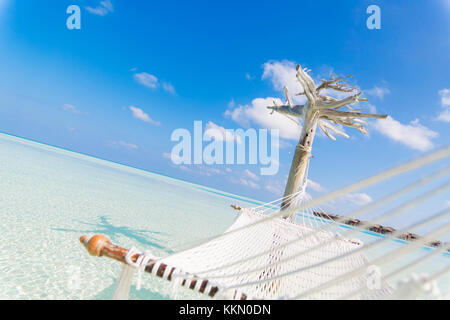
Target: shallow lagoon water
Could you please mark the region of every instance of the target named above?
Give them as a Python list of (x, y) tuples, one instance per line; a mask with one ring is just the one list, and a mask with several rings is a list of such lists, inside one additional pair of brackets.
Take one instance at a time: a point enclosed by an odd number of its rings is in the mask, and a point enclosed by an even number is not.
[[(11, 136), (0, 133), (0, 299), (110, 299), (121, 265), (106, 258), (95, 258), (88, 255), (78, 240), (81, 234), (103, 233), (120, 246), (151, 250), (155, 255), (165, 255), (186, 242), (221, 233), (234, 222), (236, 215), (230, 204), (236, 203), (242, 206), (255, 206), (256, 201), (179, 180)], [(130, 299), (168, 299), (170, 288), (161, 281), (150, 276), (144, 276), (143, 289), (137, 291), (133, 285), (130, 295)], [(432, 273), (450, 265), (449, 255), (442, 255), (420, 267), (418, 271)], [(369, 254), (374, 257), (404, 245), (400, 242), (393, 242)], [(368, 233), (360, 233), (359, 238), (368, 243), (378, 237)], [(443, 291), (450, 289), (450, 280), (447, 276), (439, 282)], [(426, 253), (431, 249), (421, 248), (405, 261)]]

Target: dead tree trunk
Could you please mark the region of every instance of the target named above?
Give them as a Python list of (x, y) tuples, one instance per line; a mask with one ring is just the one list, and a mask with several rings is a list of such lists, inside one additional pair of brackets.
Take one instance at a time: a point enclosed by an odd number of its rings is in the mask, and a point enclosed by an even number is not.
[(296, 205), (297, 197), (293, 195), (302, 187), (304, 183), (307, 183), (307, 170), (311, 154), (311, 150), (316, 131), (317, 123), (316, 112), (310, 108), (306, 112), (305, 120), (303, 126), (299, 142), (296, 147), (289, 174), (287, 183), (285, 189), (283, 200), (280, 209), (287, 212), (285, 218), (287, 218), (294, 213), (286, 210), (293, 207)]

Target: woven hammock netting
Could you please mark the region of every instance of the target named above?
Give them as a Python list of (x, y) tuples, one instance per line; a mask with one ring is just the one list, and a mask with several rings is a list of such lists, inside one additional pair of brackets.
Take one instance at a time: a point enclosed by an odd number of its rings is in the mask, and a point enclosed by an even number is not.
[[(169, 257), (161, 259), (162, 263), (180, 268), (178, 275), (194, 275), (201, 279), (208, 279), (210, 283), (209, 287), (216, 286), (220, 288), (219, 297), (226, 299), (240, 299), (243, 294), (249, 299), (290, 299), (301, 293), (368, 264), (368, 260), (362, 252), (340, 259), (334, 259), (361, 247), (363, 243), (344, 239), (332, 232), (320, 230), (282, 218), (271, 219), (263, 221), (267, 216), (260, 212), (250, 209), (242, 209), (234, 224), (227, 230), (223, 236)], [(312, 299), (336, 299), (347, 293), (354, 292), (367, 286), (367, 276), (362, 274), (337, 283), (308, 297)], [(390, 292), (389, 286), (385, 282), (379, 290), (372, 290), (368, 293), (364, 293), (358, 298), (365, 299), (378, 299)], [(184, 277), (180, 276), (177, 281), (182, 284)], [(204, 290), (207, 295), (210, 288)], [(321, 249), (314, 250), (317, 246)], [(327, 263), (319, 264), (331, 260)]]

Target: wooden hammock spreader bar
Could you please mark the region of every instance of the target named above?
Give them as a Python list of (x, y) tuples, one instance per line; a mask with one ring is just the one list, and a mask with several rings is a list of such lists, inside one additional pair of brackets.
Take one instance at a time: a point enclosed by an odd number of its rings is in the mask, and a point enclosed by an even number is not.
[[(88, 236), (84, 235), (78, 240), (83, 244), (90, 255), (98, 257), (104, 256), (128, 265), (126, 261), (126, 257), (129, 251), (129, 250), (113, 244), (105, 235), (95, 235), (89, 238)], [(203, 279), (193, 276), (195, 279), (189, 279), (183, 278), (180, 286), (187, 287), (188, 282), (189, 284), (188, 288), (199, 292), (203, 294), (206, 294), (212, 298), (221, 290), (218, 286), (211, 285), (209, 280)], [(158, 277), (172, 282), (172, 276), (177, 269), (161, 262), (154, 273), (154, 268), (157, 263), (155, 260), (150, 259), (145, 268), (145, 272), (158, 276)], [(247, 295), (239, 292), (235, 290), (233, 299), (245, 300), (248, 299)], [(130, 258), (133, 262), (137, 261), (139, 254), (137, 253)]]

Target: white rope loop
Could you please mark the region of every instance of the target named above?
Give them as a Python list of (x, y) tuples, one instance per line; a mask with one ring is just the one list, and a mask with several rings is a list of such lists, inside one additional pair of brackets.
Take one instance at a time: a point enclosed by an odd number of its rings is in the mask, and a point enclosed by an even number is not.
[(149, 260), (154, 259), (154, 257), (151, 252), (152, 251), (147, 250), (140, 254), (136, 262), (138, 266), (137, 271), (137, 278), (136, 289), (139, 290), (141, 289), (142, 277), (142, 275), (145, 271), (145, 269), (149, 261)]
[(132, 260), (132, 257), (137, 254), (141, 255), (140, 254), (142, 253), (136, 248), (135, 247), (131, 247), (128, 251), (126, 255), (125, 256), (125, 260), (127, 264), (136, 268), (138, 268), (139, 267), (137, 263)]
[[(152, 254), (150, 250), (147, 250), (143, 252), (141, 252), (137, 249), (135, 247), (131, 247), (125, 256), (125, 260), (127, 264), (137, 269), (137, 276), (136, 289), (139, 290), (141, 289), (142, 279), (142, 275), (145, 271), (146, 266), (147, 266), (149, 261), (157, 258)], [(137, 254), (139, 254), (138, 258), (137, 258), (135, 263), (132, 258), (132, 257), (136, 255)], [(152, 269), (157, 270), (157, 267)]]

